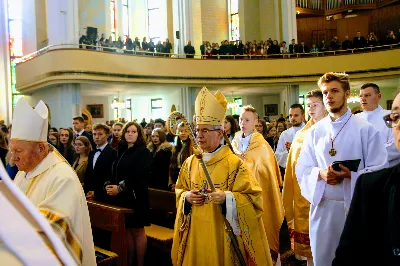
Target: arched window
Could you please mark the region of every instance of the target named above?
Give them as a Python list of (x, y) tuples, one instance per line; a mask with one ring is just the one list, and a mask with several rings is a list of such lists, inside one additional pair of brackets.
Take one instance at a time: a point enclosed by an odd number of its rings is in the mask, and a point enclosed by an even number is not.
[(166, 4), (166, 0), (147, 0), (148, 14), (148, 35), (152, 40), (155, 44), (160, 40), (165, 40), (167, 37)]
[(23, 55), (22, 34), (22, 0), (13, 0), (8, 2), (9, 29), (10, 39), (9, 38), (10, 45), (10, 56), (12, 60)]
[(231, 30), (230, 28), (231, 40), (237, 41), (235, 40), (240, 40), (239, 25), (239, 0), (230, 0), (230, 24)]

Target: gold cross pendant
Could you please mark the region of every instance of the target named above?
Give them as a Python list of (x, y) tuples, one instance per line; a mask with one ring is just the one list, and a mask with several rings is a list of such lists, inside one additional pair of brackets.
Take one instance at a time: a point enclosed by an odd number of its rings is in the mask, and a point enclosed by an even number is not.
[(329, 153), (331, 156), (335, 156), (337, 153), (337, 152), (333, 147), (329, 152)]

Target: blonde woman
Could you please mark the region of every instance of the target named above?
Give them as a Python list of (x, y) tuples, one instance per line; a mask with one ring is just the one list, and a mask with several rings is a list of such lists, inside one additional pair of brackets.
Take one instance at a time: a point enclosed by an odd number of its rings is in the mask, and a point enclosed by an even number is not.
[(81, 137), (77, 137), (74, 143), (74, 147), (76, 156), (76, 160), (74, 162), (72, 166), (75, 171), (76, 172), (81, 183), (82, 185), (84, 182), (84, 177), (85, 175), (88, 162), (88, 156), (92, 149), (91, 144), (88, 138), (84, 136), (79, 136)]

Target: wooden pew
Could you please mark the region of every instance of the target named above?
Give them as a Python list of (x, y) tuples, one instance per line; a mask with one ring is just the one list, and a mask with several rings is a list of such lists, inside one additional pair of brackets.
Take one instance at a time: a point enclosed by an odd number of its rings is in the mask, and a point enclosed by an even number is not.
[(117, 262), (117, 266), (127, 266), (127, 251), (126, 244), (125, 221), (125, 213), (133, 213), (133, 210), (129, 209), (105, 204), (94, 201), (87, 200), (90, 217), (92, 227), (100, 228), (111, 232), (111, 251), (116, 253), (118, 255)]
[[(145, 227), (146, 234), (148, 239), (148, 244), (147, 257), (146, 261), (150, 265), (160, 265), (167, 266), (172, 265), (171, 258), (171, 254), (172, 242), (174, 230), (169, 228), (154, 224), (149, 227)], [(176, 214), (176, 197), (174, 192), (160, 190), (149, 188), (149, 205), (151, 210), (159, 212), (165, 214), (164, 218), (170, 215)]]

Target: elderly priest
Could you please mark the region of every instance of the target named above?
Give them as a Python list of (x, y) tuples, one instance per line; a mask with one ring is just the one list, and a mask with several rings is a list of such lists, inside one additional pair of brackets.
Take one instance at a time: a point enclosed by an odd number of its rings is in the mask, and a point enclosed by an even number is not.
[[(261, 188), (249, 169), (243, 161), (231, 151), (229, 147), (220, 145), (227, 102), (222, 93), (218, 91), (215, 95), (211, 94), (206, 87), (199, 92), (195, 102), (197, 139), (201, 148), (204, 152), (203, 157), (216, 190), (212, 193), (210, 189), (206, 189), (208, 196), (203, 193), (204, 182), (207, 178), (198, 158), (194, 154), (183, 163), (176, 186), (177, 206), (177, 213), (172, 251), (172, 261), (174, 265), (221, 266), (246, 265), (272, 265), (267, 239), (262, 220), (262, 207)], [(233, 234), (226, 231), (226, 224), (232, 228)], [(238, 249), (233, 248), (238, 243)]]
[(77, 265), (96, 265), (89, 213), (83, 189), (75, 172), (61, 155), (47, 143), (48, 115), (48, 109), (41, 100), (34, 109), (21, 97), (14, 110), (13, 125), (11, 136), (11, 150), (12, 158), (18, 167), (19, 171), (14, 182), (20, 189), (47, 219), (52, 226), (54, 230), (64, 243)]

